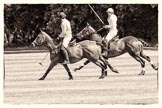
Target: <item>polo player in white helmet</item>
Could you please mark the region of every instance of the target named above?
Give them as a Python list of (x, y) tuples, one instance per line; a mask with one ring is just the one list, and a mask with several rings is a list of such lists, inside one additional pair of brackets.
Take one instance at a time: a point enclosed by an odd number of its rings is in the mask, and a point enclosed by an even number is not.
[[(117, 29), (117, 17), (114, 13), (114, 10), (112, 8), (108, 8), (106, 12), (107, 12), (108, 16), (107, 20), (109, 25), (106, 25), (102, 27), (105, 29), (109, 29), (109, 32), (106, 36), (103, 42), (103, 44), (106, 44), (106, 46), (108, 42), (117, 35), (118, 30)], [(103, 55), (107, 55), (107, 51), (105, 49)]]
[(69, 43), (72, 38), (72, 33), (71, 26), (70, 22), (66, 19), (66, 14), (64, 12), (60, 12), (59, 15), (61, 19), (61, 29), (62, 31), (60, 35), (59, 34), (59, 38), (63, 38), (63, 43), (62, 44), (61, 51), (63, 55), (64, 59), (64, 62), (61, 64), (68, 64), (69, 62), (69, 58), (68, 54), (67, 49)]

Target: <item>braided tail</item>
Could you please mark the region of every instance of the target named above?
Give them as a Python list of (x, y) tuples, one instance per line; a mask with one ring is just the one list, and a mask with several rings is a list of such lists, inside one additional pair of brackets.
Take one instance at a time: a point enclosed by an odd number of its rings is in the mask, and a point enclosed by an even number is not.
[(145, 46), (143, 47), (149, 47), (150, 45), (146, 42), (143, 40), (139, 38), (138, 40)]

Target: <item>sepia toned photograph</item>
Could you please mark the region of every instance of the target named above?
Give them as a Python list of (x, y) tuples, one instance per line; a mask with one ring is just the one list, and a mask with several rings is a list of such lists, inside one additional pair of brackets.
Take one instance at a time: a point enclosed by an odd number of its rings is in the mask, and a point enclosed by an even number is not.
[(4, 65), (3, 84), (3, 103), (9, 105), (58, 104), (76, 104), (121, 105), (159, 105), (159, 74), (158, 67), (159, 69), (158, 30), (159, 4), (154, 3), (142, 4), (110, 4), (106, 3), (100, 4), (91, 3), (87, 4), (68, 4), (64, 3), (38, 4), (22, 4), (7, 3), (3, 4), (4, 20), (4, 45), (3, 43), (4, 50), (3, 61)]

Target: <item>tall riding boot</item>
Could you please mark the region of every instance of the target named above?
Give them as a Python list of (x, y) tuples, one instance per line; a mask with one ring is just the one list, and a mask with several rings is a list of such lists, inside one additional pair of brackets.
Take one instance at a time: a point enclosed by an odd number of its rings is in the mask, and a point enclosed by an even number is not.
[(70, 63), (68, 54), (67, 50), (63, 45), (61, 48), (62, 55), (63, 53), (64, 62), (61, 64), (66, 64)]
[(108, 44), (106, 39), (105, 38), (102, 42), (103, 45), (102, 50), (102, 55), (105, 57), (109, 56), (108, 55)]

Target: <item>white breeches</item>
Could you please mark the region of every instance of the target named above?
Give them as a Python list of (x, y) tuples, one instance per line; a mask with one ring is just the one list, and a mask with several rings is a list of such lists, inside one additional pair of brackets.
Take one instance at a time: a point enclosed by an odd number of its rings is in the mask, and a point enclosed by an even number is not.
[(108, 42), (117, 35), (117, 30), (113, 30), (109, 31), (109, 32), (105, 38)]
[(65, 48), (67, 48), (69, 43), (72, 38), (72, 34), (69, 34), (65, 36), (63, 40), (63, 43), (62, 43)]

